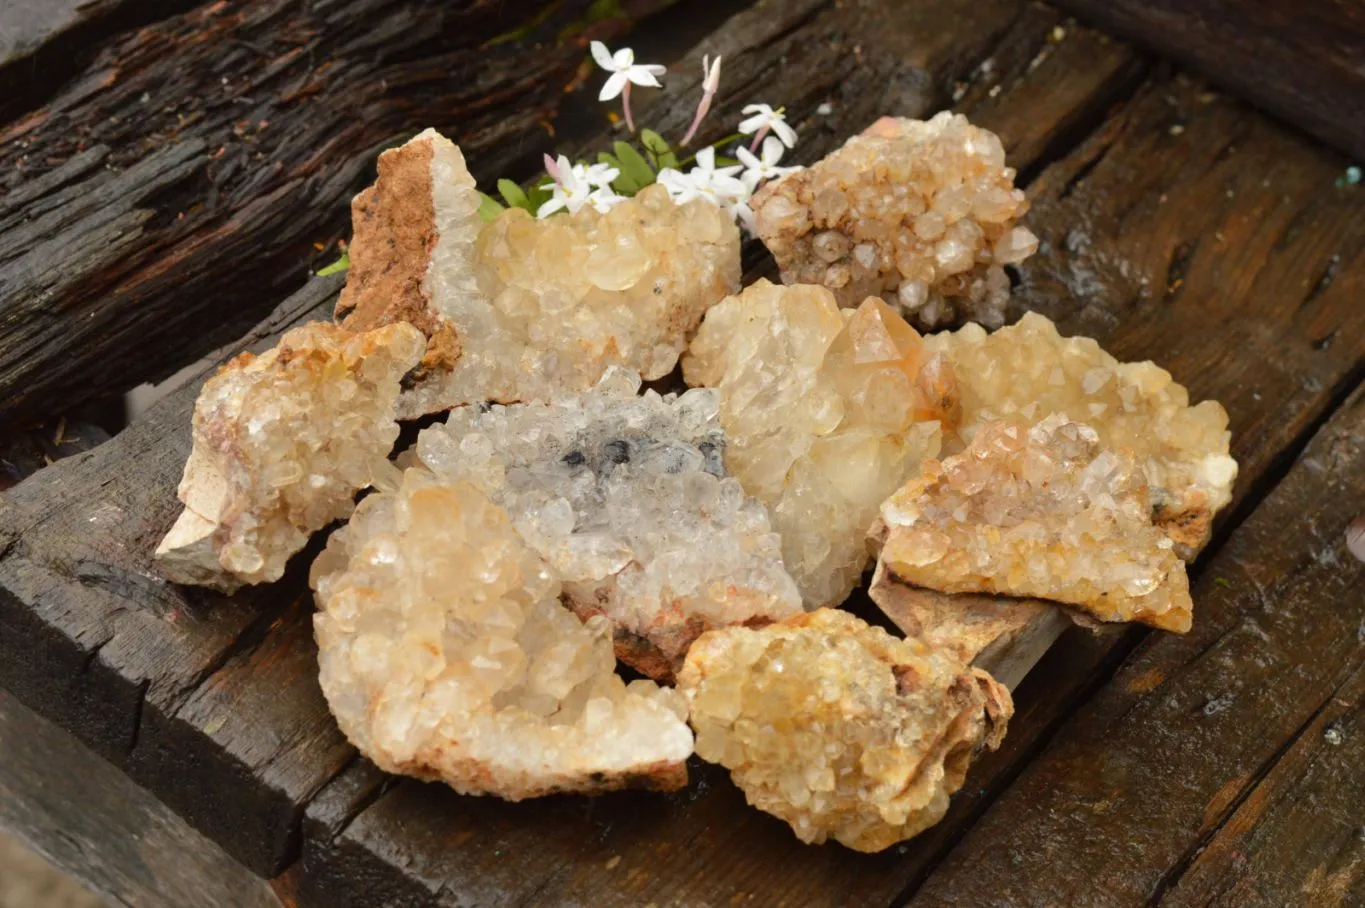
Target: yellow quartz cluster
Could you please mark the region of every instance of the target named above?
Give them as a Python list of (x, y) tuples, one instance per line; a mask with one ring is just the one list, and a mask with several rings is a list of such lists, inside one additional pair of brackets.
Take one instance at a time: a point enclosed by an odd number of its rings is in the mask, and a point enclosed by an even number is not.
[(402, 147), (381, 155), (378, 181), (353, 204), (355, 228), (347, 286), (337, 306), (337, 317), (349, 329), (360, 330), (397, 321), (413, 321), (433, 340), (422, 371), (400, 404), (405, 419), (469, 403), (541, 400), (592, 388), (610, 366), (622, 366), (650, 380), (669, 374), (708, 307), (740, 287), (739, 233), (732, 217), (704, 198), (676, 205), (662, 185), (652, 185), (603, 214), (592, 207), (539, 220), (519, 208), (506, 210), (488, 226), (479, 222), (477, 191), (458, 148), (430, 129)]
[(822, 161), (767, 185), (752, 200), (757, 232), (777, 260), (786, 283), (820, 284), (833, 290), (842, 306), (856, 306), (869, 296), (880, 296), (895, 306), (914, 324), (925, 329), (971, 320), (995, 327), (1003, 324), (1010, 283), (1001, 266), (1020, 262), (1037, 250), (1037, 240), (1028, 229), (1014, 224), (1029, 208), (1024, 192), (1014, 188), (1015, 170), (1006, 166), (1003, 145), (993, 133), (973, 126), (962, 116), (944, 112), (927, 121), (885, 117)]
[(1101, 447), (1095, 430), (1055, 413), (1029, 430), (1003, 420), (982, 426), (966, 450), (941, 462), (933, 460), (881, 506), (881, 564), (903, 582), (948, 593), (988, 593), (1045, 599), (1076, 606), (1104, 621), (1141, 621), (1181, 633), (1190, 629), (1192, 609), (1184, 563), (1175, 552), (1173, 542), (1152, 524), (1145, 477), (1128, 453)]
[(892, 309), (874, 297), (854, 311), (841, 310), (828, 289), (809, 285), (778, 286), (762, 280), (712, 308), (683, 362), (687, 383), (720, 389), (720, 422), (727, 436), (726, 461), (747, 492), (768, 505), (788, 570), (796, 580), (808, 607), (839, 604), (855, 586), (870, 558), (863, 537), (881, 504), (923, 460), (939, 453), (940, 420), (953, 421), (956, 409), (956, 386), (943, 358), (928, 355), (918, 334)]
[(965, 666), (951, 650), (931, 647), (916, 639), (898, 639), (842, 610), (822, 609), (758, 629), (736, 628), (707, 632), (690, 649), (678, 685), (687, 697), (699, 756), (727, 767), (750, 803), (788, 822), (801, 841), (819, 843), (830, 837), (857, 851), (880, 851), (939, 822), (979, 748), (998, 746), (1013, 707), (1009, 693), (984, 672)]
[(314, 563), (311, 576), (320, 609), (315, 619), (322, 688), (344, 734), (382, 769), (445, 782), (464, 794), (497, 794), (512, 800), (565, 791), (601, 791), (625, 787), (677, 788), (686, 783), (685, 761), (693, 749), (681, 695), (646, 680), (625, 683), (616, 673), (609, 622), (601, 617), (582, 622), (560, 603), (560, 581), (547, 563), (518, 536), (506, 512), (466, 481), (445, 482), (422, 468), (410, 468), (394, 490), (369, 495)]
[(399, 431), (394, 412), (402, 377), (421, 360), (426, 343), (420, 331), (403, 322), (356, 335), (326, 323), (311, 323), (287, 332), (276, 346), (260, 356), (241, 354), (206, 382), (196, 403), (193, 424), (193, 446), (178, 493), (186, 509), (155, 552), (161, 569), (168, 579), (231, 591), (241, 585), (279, 580), (291, 555), (303, 548), (312, 533), (352, 512), (355, 493), (371, 484), (376, 473), (390, 468), (387, 459)]
[(1153, 520), (1174, 540), (1181, 556), (1191, 560), (1208, 540), (1215, 513), (1229, 502), (1238, 464), (1230, 455), (1227, 411), (1214, 400), (1190, 406), (1188, 391), (1152, 362), (1121, 363), (1088, 337), (1063, 338), (1048, 318), (1031, 312), (1015, 324), (988, 335), (978, 324), (926, 338), (926, 349), (947, 355), (958, 379), (962, 406), (961, 439), (948, 438), (944, 447), (952, 454), (986, 424), (1002, 418), (1028, 427), (1057, 412), (1094, 429), (1103, 447), (1130, 452), (1144, 473), (1150, 489)]

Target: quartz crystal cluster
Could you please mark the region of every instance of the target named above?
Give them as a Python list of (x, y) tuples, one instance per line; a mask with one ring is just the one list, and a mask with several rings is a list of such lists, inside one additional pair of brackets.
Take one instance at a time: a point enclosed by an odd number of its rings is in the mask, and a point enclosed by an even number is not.
[[(704, 148), (687, 174), (656, 140), (637, 161), (618, 146), (598, 164), (546, 159), (550, 183), (525, 194), (500, 187), (512, 208), (488, 216), (458, 147), (431, 129), (380, 156), (377, 182), (354, 199), (349, 274), (332, 323), (298, 327), (261, 356), (241, 355), (205, 384), (194, 411), (193, 446), (178, 494), (186, 507), (156, 553), (168, 579), (223, 588), (275, 580), (313, 532), (345, 518), (311, 568), (322, 689), (344, 735), (379, 768), (514, 800), (553, 793), (683, 787), (691, 753), (727, 767), (751, 804), (788, 822), (800, 839), (878, 852), (938, 822), (979, 750), (998, 746), (1014, 708), (1008, 690), (1068, 621), (1136, 621), (1184, 632), (1193, 615), (1184, 563), (1202, 547), (1236, 477), (1225, 412), (1215, 401), (1191, 406), (1186, 390), (1153, 363), (1121, 363), (1087, 338), (1064, 338), (1039, 314), (1001, 330), (1010, 287), (1003, 267), (1032, 255), (1038, 242), (1018, 221), (1028, 209), (997, 137), (947, 112), (925, 122), (886, 117), (806, 171), (777, 166), (796, 137), (780, 109), (751, 104), (742, 130), (763, 142), (763, 159), (742, 151), (743, 178)], [(740, 285), (738, 216), (749, 223), (746, 201), (786, 283)], [(836, 607), (878, 557), (869, 594), (908, 636), (901, 640)], [(659, 69), (594, 45), (629, 113), (629, 84), (650, 85)], [(435, 414), (410, 448), (389, 461), (401, 421)], [(694, 132), (717, 90), (721, 58), (708, 62)], [(672, 373), (680, 358), (687, 391), (665, 394), (641, 388)], [(981, 323), (924, 338), (915, 331), (970, 320)], [(626, 683), (618, 660), (648, 677)]]
[(1028, 229), (1014, 224), (1029, 208), (1024, 193), (1013, 186), (1015, 171), (1006, 166), (1003, 145), (993, 133), (970, 124), (965, 117), (944, 112), (927, 121), (885, 117), (815, 165), (768, 184), (751, 202), (758, 234), (777, 259), (785, 283), (821, 284), (834, 292), (842, 306), (855, 306), (871, 295), (882, 296), (915, 325), (925, 329), (972, 320), (994, 328), (1003, 324), (1010, 286), (1002, 266), (1019, 262), (1036, 252), (1037, 240)]
[[(1121, 363), (1088, 337), (1062, 338), (1047, 317), (1031, 312), (1015, 324), (989, 335), (978, 325), (926, 338), (926, 349), (947, 355), (958, 379), (962, 406), (961, 440), (970, 440), (983, 425), (1002, 418), (1030, 426), (1057, 412), (1094, 429), (1103, 447), (1131, 452), (1146, 475), (1154, 520), (1175, 542), (1180, 556), (1191, 560), (1209, 539), (1214, 514), (1229, 502), (1238, 464), (1229, 455), (1228, 417), (1220, 403), (1208, 400), (1191, 407), (1187, 390), (1152, 362)], [(957, 439), (948, 439), (949, 452), (961, 447)]]
[(945, 592), (981, 592), (1040, 598), (1073, 605), (1104, 621), (1140, 621), (1180, 633), (1190, 629), (1192, 608), (1185, 568), (1170, 539), (1152, 524), (1145, 477), (1128, 453), (1101, 447), (1096, 431), (1055, 413), (1029, 429), (1004, 421), (983, 425), (965, 451), (941, 462), (933, 460), (881, 506), (882, 564), (904, 582)]
[(465, 794), (495, 794), (513, 800), (556, 792), (604, 791), (628, 786), (673, 789), (686, 783), (685, 761), (693, 746), (681, 695), (644, 679), (626, 684), (616, 672), (609, 623), (602, 617), (581, 621), (560, 603), (560, 583), (554, 571), (516, 532), (506, 512), (468, 482), (443, 480), (420, 468), (410, 468), (394, 490), (368, 496), (315, 562), (311, 577), (320, 608), (315, 618), (322, 688), (343, 732), (364, 754), (385, 770), (443, 781)]
[(163, 574), (173, 581), (211, 586), (229, 592), (241, 585), (279, 580), (289, 557), (304, 547), (311, 533), (351, 513), (355, 494), (389, 466), (387, 458), (399, 432), (394, 413), (402, 377), (422, 359), (425, 343), (420, 330), (402, 323), (355, 335), (326, 323), (312, 323), (287, 332), (276, 346), (260, 356), (240, 354), (204, 385), (196, 404), (193, 421), (193, 445), (178, 492), (185, 509), (155, 553)]
[(916, 834), (940, 820), (979, 748), (997, 747), (1014, 707), (1008, 692), (982, 671), (968, 667), (949, 650), (932, 648), (917, 639), (898, 639), (844, 611), (822, 609), (759, 629), (733, 628), (705, 633), (691, 648), (678, 682), (688, 701), (699, 756), (727, 767), (749, 803), (786, 821), (802, 841), (816, 844), (830, 837), (857, 851), (879, 851)]
[(720, 421), (728, 439), (726, 462), (749, 494), (766, 503), (781, 537), (784, 560), (809, 607), (839, 604), (855, 586), (869, 559), (864, 537), (882, 501), (926, 458), (939, 453), (940, 421), (954, 422), (956, 411), (956, 385), (944, 359), (927, 354), (917, 333), (883, 302), (873, 297), (851, 312), (840, 309), (828, 289), (809, 285), (778, 286), (762, 280), (710, 310), (683, 364), (687, 383), (720, 389)]
[(485, 227), (478, 215), (479, 198), (457, 146), (430, 130), (398, 149), (381, 154), (378, 181), (352, 204), (355, 227), (347, 285), (337, 307), (338, 320), (349, 329), (360, 330), (397, 321), (412, 321), (432, 339), (423, 367), (401, 404), (404, 418), (470, 403), (544, 400), (592, 387), (610, 366), (619, 364), (653, 380), (668, 374), (709, 306), (739, 287), (739, 229), (719, 207), (703, 199), (675, 205), (664, 186), (653, 185), (603, 214), (591, 206), (540, 221), (521, 209), (509, 209)]
[(733, 624), (762, 623), (801, 612), (801, 597), (782, 562), (779, 540), (761, 503), (745, 494), (738, 480), (727, 475), (723, 459), (726, 442), (718, 421), (718, 392), (701, 388), (662, 397), (652, 390), (638, 396), (639, 378), (615, 369), (594, 390), (548, 403), (456, 409), (445, 423), (422, 431), (416, 446), (420, 462), (445, 481), (469, 480), (509, 513), (520, 536), (547, 561), (563, 582), (566, 601), (582, 619), (604, 614), (615, 629), (617, 655), (627, 664), (656, 679), (671, 680), (692, 641), (704, 630)]

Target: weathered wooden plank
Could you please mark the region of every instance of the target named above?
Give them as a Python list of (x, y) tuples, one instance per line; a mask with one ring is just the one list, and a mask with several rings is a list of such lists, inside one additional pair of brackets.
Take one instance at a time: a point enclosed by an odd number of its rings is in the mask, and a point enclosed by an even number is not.
[(0, 440), (0, 492), (13, 486), (23, 479), (59, 459), (91, 450), (109, 439), (109, 434), (98, 426), (88, 423), (60, 418), (53, 422), (4, 440)]
[(1272, 908), (1299, 903), (1330, 908), (1344, 908), (1365, 901), (1365, 729), (1365, 667), (1359, 667), (1303, 729), (1294, 744), (1247, 796), (1159, 903), (1164, 906), (1218, 906), (1222, 908)]
[[(806, 848), (776, 819), (748, 808), (722, 769), (698, 763), (690, 791), (674, 798), (628, 793), (595, 800), (557, 799), (522, 806), (459, 797), (439, 787), (402, 781), (334, 834), (330, 827), (311, 827), (303, 876), (319, 880), (315, 904), (364, 905), (390, 891), (405, 893), (397, 904), (535, 904), (549, 898), (592, 905), (719, 904), (750, 898), (757, 904), (887, 904), (912, 872), (905, 846), (880, 855), (857, 855), (838, 847)], [(726, 54), (726, 78), (740, 85), (724, 98), (713, 132), (725, 132), (728, 112), (756, 97), (789, 107), (803, 136), (798, 151), (808, 159), (819, 156), (884, 112), (923, 116), (959, 97), (962, 104), (1003, 133), (1022, 167), (1052, 147), (1052, 137), (1103, 111), (1137, 71), (1136, 55), (1086, 30), (1073, 31), (1059, 42), (1052, 31), (1063, 22), (1058, 13), (1037, 5), (940, 3), (876, 7), (760, 3), (697, 49)], [(692, 94), (684, 87), (676, 112), (667, 93), (650, 116), (682, 126)], [(1009, 105), (1016, 94), (1033, 107), (1033, 117)], [(683, 78), (698, 67), (684, 63), (672, 71)], [(813, 109), (828, 101), (834, 110), (822, 118)], [(319, 830), (332, 835), (320, 843), (310, 839)]]
[[(225, 847), (264, 876), (284, 862), (297, 816), (280, 816), (273, 792), (311, 793), (335, 770), (338, 734), (330, 722), (320, 730), (303, 709), (271, 729), (285, 781), (268, 771), (257, 777), (241, 767), (251, 754), (206, 753), (172, 734), (180, 709), (215, 711), (214, 684), (237, 667), (234, 655), (256, 662), (271, 652), (293, 669), (312, 656), (278, 652), (289, 638), (270, 635), (274, 621), (291, 603), (274, 589), (256, 589), (230, 599), (165, 583), (151, 567), (151, 550), (180, 510), (174, 491), (190, 446), (189, 417), (202, 377), (152, 407), (146, 417), (92, 453), (70, 458), (43, 470), (0, 497), (0, 685), (153, 789), (164, 785), (168, 799), (205, 828), (222, 832)], [(341, 280), (314, 279), (242, 342), (259, 350), (292, 323), (329, 313)], [(286, 754), (297, 737), (320, 745), (308, 765), (317, 778), (296, 772)], [(221, 791), (235, 781), (232, 798), (194, 814), (194, 790)], [(228, 802), (240, 813), (260, 804), (265, 812), (224, 831), (219, 827)], [(290, 676), (290, 691), (306, 699), (309, 670), (302, 679)], [(220, 732), (229, 733), (254, 720), (246, 712)], [(301, 587), (301, 569), (283, 583)], [(250, 647), (268, 636), (267, 646), (258, 653)], [(263, 712), (269, 702), (243, 704)], [(141, 724), (152, 733), (139, 738)], [(262, 669), (261, 679), (277, 677)]]
[(7, 0), (0, 8), (0, 83), (6, 90), (0, 100), (0, 123), (41, 103), (59, 85), (73, 74), (94, 48), (124, 30), (155, 21), (193, 6), (199, 0)]
[[(1155, 635), (1065, 727), (1055, 742), (1004, 794), (921, 889), (912, 905), (1148, 904), (1154, 903), (1240, 804), (1246, 823), (1262, 778), (1326, 711), (1365, 664), (1365, 596), (1365, 565), (1346, 553), (1344, 531), (1365, 496), (1365, 389), (1362, 385), (1317, 434), (1295, 466), (1209, 563), (1193, 590), (1198, 607), (1195, 629), (1185, 637)], [(1300, 857), (1268, 858), (1305, 872), (1304, 879), (1279, 879), (1285, 889), (1308, 885), (1312, 868), (1329, 856), (1314, 850)], [(1358, 800), (1336, 822), (1360, 823)], [(1347, 771), (1358, 787), (1359, 765)]]
[(1352, 155), (1365, 159), (1365, 5), (1335, 0), (1060, 0), (1057, 4), (1098, 27), (1150, 47)]
[[(48, 105), (0, 130), (0, 239), (0, 435), (17, 424), (166, 374), (237, 336), (304, 279), (315, 244), (341, 235), (350, 196), (361, 187), (379, 148), (426, 124), (457, 136), (476, 169), (511, 167), (549, 139), (542, 124), (556, 109), (584, 53), (578, 39), (555, 37), (588, 7), (588, 0), (567, 3), (422, 0), (345, 0), (324, 4), (277, 0), (237, 0), (210, 4), (131, 33), (111, 45)], [(486, 43), (533, 18), (539, 23), (522, 40)], [(612, 17), (574, 33), (618, 34), (625, 20)]]
[(43, 855), (112, 902), (142, 908), (185, 908), (192, 905), (211, 905), (226, 908), (277, 908), (281, 904), (264, 881), (253, 875), (127, 777), (63, 731), (26, 708), (6, 692), (0, 691), (0, 827), (11, 829)]

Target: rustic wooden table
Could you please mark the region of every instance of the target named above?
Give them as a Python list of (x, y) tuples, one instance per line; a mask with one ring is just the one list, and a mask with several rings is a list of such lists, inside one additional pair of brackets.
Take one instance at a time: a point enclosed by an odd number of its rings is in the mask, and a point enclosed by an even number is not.
[[(1344, 527), (1365, 509), (1365, 191), (1349, 182), (1343, 149), (1365, 155), (1365, 17), (1356, 3), (1063, 2), (1128, 37), (1161, 44), (1181, 66), (1027, 0), (759, 0), (753, 3), (590, 4), (613, 15), (582, 30), (583, 2), (400, 0), (14, 0), (0, 6), (0, 453), (14, 474), (98, 441), (73, 446), (55, 416), (193, 361), (266, 318), (236, 346), (264, 346), (285, 327), (329, 312), (339, 281), (305, 277), (345, 228), (347, 198), (365, 182), (376, 150), (430, 124), (459, 139), (480, 177), (522, 174), (550, 143), (545, 126), (580, 75), (584, 34), (622, 40), (678, 60), (647, 118), (676, 134), (692, 111), (704, 53), (725, 54), (725, 89), (710, 123), (718, 134), (750, 100), (785, 104), (802, 135), (799, 158), (814, 161), (880, 114), (920, 116), (951, 106), (1001, 134), (1031, 198), (1041, 251), (1018, 270), (1014, 314), (1034, 308), (1126, 359), (1155, 358), (1193, 393), (1227, 406), (1242, 477), (1207, 551), (1193, 569), (1196, 627), (1184, 638), (1121, 627), (1067, 632), (1023, 683), (1004, 749), (980, 760), (940, 826), (879, 856), (799, 844), (779, 821), (748, 808), (722, 771), (699, 763), (686, 793), (550, 799), (511, 805), (383, 775), (357, 756), (335, 727), (319, 691), (302, 566), (277, 585), (226, 598), (161, 582), (148, 555), (179, 509), (174, 492), (189, 445), (189, 415), (202, 375), (111, 440), (39, 470), (0, 498), (0, 722), (0, 820), (115, 900), (135, 906), (404, 906), (1365, 905), (1365, 568), (1344, 549)], [(1318, 139), (1218, 90), (1220, 84), (1291, 119)], [(590, 141), (582, 127), (561, 129), (560, 144)], [(749, 248), (751, 278), (772, 264)]]

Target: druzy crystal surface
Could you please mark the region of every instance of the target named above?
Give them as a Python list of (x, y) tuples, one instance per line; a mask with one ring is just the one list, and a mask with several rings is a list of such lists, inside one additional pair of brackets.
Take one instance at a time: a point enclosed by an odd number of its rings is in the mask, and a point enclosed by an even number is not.
[(819, 163), (769, 184), (752, 199), (757, 232), (776, 258), (785, 282), (819, 284), (832, 289), (843, 306), (855, 306), (871, 295), (882, 296), (916, 326), (926, 329), (971, 320), (993, 327), (1003, 324), (1010, 285), (1002, 266), (1022, 261), (1037, 250), (1037, 238), (1015, 222), (1029, 209), (1025, 194), (1013, 186), (1015, 171), (1005, 165), (1004, 148), (994, 133), (972, 126), (965, 117), (944, 112), (927, 121), (885, 117)]
[(1227, 411), (1214, 400), (1190, 406), (1188, 391), (1152, 362), (1121, 363), (1088, 337), (1061, 338), (1051, 320), (1031, 312), (1015, 324), (990, 334), (977, 325), (925, 338), (926, 349), (947, 355), (959, 382), (963, 410), (961, 440), (949, 438), (944, 447), (953, 454), (985, 424), (1002, 418), (1029, 426), (1056, 412), (1093, 427), (1104, 447), (1131, 452), (1146, 475), (1155, 522), (1175, 541), (1181, 557), (1191, 560), (1209, 539), (1214, 514), (1229, 502), (1238, 464), (1230, 455)]
[(838, 604), (852, 590), (870, 559), (864, 537), (882, 501), (904, 481), (923, 459), (939, 453), (941, 419), (951, 423), (956, 413), (956, 385), (944, 359), (927, 354), (917, 333), (879, 299), (869, 299), (855, 311), (840, 310), (829, 290), (813, 285), (778, 286), (762, 280), (711, 309), (683, 362), (687, 382), (720, 390), (720, 421), (727, 437), (726, 462), (747, 492), (766, 503), (782, 542), (783, 558), (809, 607)]
[(669, 373), (707, 308), (739, 287), (739, 232), (731, 217), (706, 199), (675, 205), (663, 186), (653, 185), (604, 214), (591, 207), (538, 220), (521, 209), (510, 209), (485, 226), (477, 214), (479, 198), (457, 147), (430, 130), (404, 146), (381, 155), (378, 181), (353, 203), (355, 229), (347, 284), (336, 313), (345, 327), (359, 329), (406, 319), (433, 338), (421, 373), (401, 401), (402, 416), (411, 417), (468, 403), (543, 400), (592, 387), (611, 365), (623, 366), (654, 380)]
[(832, 837), (850, 848), (871, 853), (913, 836), (940, 820), (980, 746), (998, 747), (1013, 707), (1008, 691), (980, 670), (969, 668), (951, 652), (911, 639), (900, 640), (844, 611), (822, 609), (758, 629), (734, 628), (706, 633), (692, 647), (678, 682), (689, 703), (699, 757), (726, 766), (751, 805), (784, 819), (803, 842), (818, 843)]
[(394, 413), (402, 378), (422, 357), (425, 345), (421, 331), (402, 323), (355, 335), (327, 323), (311, 323), (287, 332), (275, 347), (258, 356), (244, 352), (206, 382), (196, 403), (193, 421), (193, 446), (177, 493), (186, 508), (155, 553), (162, 572), (173, 581), (211, 586), (230, 592), (238, 586), (279, 580), (290, 556), (304, 547), (311, 533), (352, 512), (355, 493), (371, 484), (376, 472), (388, 467), (387, 457), (399, 432)]
[(639, 378), (615, 369), (594, 390), (545, 403), (462, 409), (452, 412), (446, 423), (424, 430), (416, 444), (419, 460), (444, 480), (469, 480), (507, 510), (522, 538), (547, 561), (563, 581), (566, 602), (583, 618), (603, 614), (614, 626), (618, 657), (656, 680), (671, 680), (691, 642), (704, 630), (733, 624), (760, 623), (801, 612), (801, 596), (782, 562), (780, 544), (763, 504), (748, 495), (724, 467), (725, 438), (719, 425), (717, 391), (697, 388), (681, 395), (637, 394)]
[(882, 540), (881, 565), (905, 582), (943, 592), (991, 593), (1045, 599), (1073, 605), (1104, 621), (1140, 621), (1180, 633), (1190, 629), (1192, 609), (1184, 563), (1175, 552), (1173, 541), (1152, 524), (1145, 474), (1126, 452), (1101, 447), (1097, 432), (1056, 413), (1030, 429), (1002, 421), (982, 426), (966, 450), (941, 462), (933, 460), (880, 507), (883, 526), (873, 532)]
[(418, 467), (405, 470), (395, 490), (369, 495), (314, 563), (311, 578), (320, 609), (315, 618), (322, 689), (343, 732), (362, 753), (385, 770), (445, 782), (465, 794), (492, 794), (513, 800), (556, 792), (586, 792), (628, 787), (678, 788), (686, 783), (685, 760), (693, 751), (681, 695), (645, 680), (625, 683), (615, 670), (609, 622), (599, 617), (583, 623), (560, 603), (560, 583), (552, 568), (520, 538), (506, 512), (468, 482), (447, 482)]

